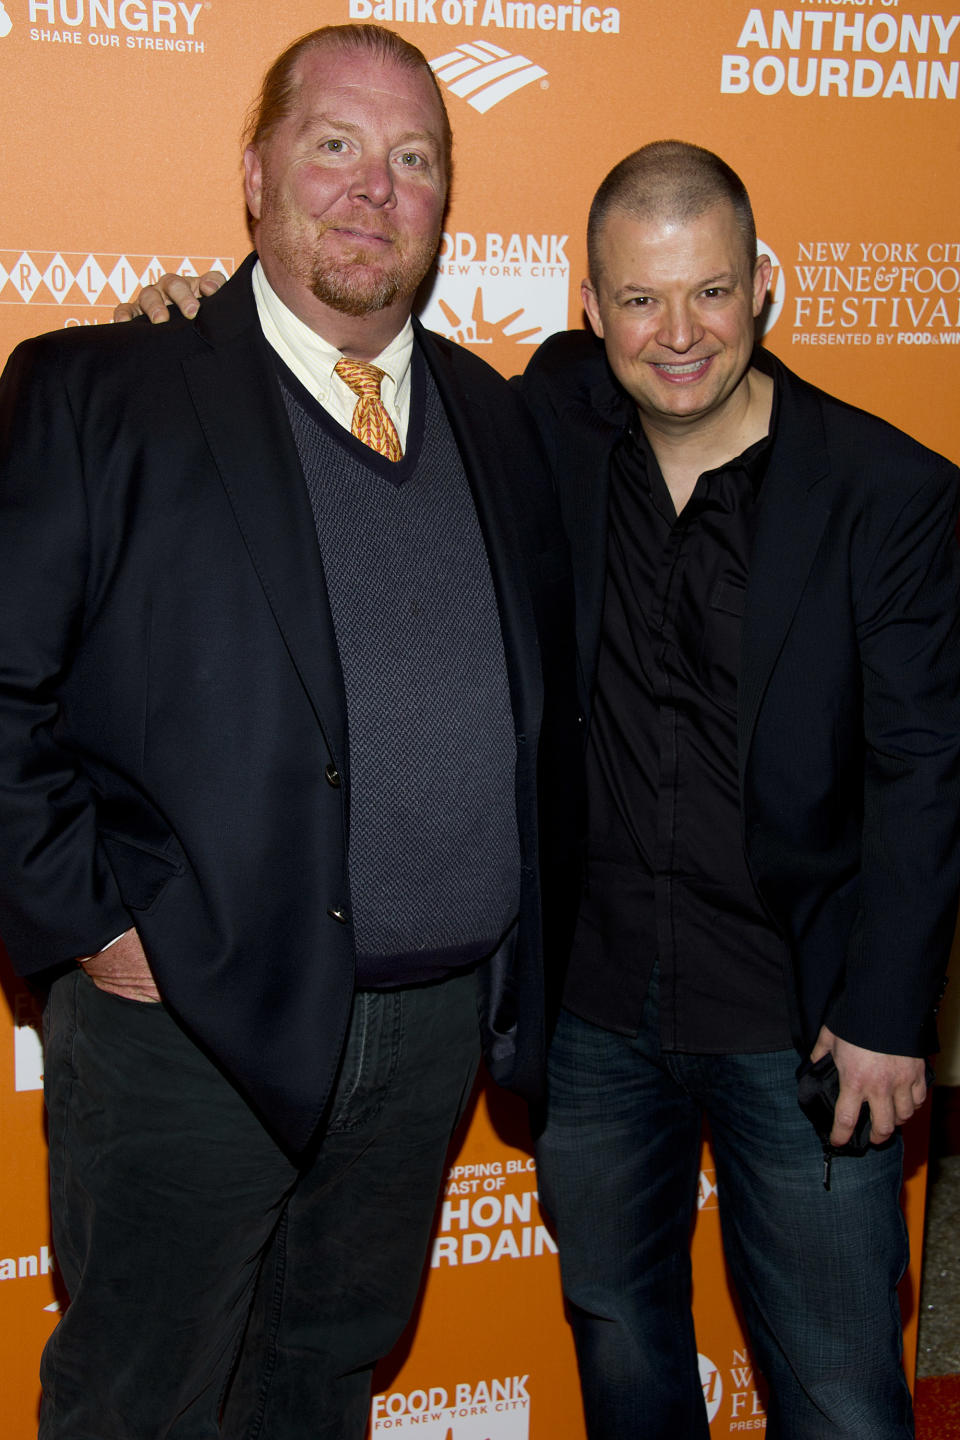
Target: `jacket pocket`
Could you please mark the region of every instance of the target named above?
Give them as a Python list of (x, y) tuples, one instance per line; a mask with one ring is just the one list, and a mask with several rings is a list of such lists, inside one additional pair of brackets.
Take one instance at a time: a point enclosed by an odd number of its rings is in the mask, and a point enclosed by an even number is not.
[(148, 911), (156, 904), (170, 879), (185, 872), (183, 863), (156, 849), (116, 835), (101, 831), (99, 837), (114, 875), (123, 902), (131, 910)]

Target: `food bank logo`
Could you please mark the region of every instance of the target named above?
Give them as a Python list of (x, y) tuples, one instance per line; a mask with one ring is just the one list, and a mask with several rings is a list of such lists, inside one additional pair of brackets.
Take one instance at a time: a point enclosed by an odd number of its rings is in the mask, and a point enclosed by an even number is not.
[(421, 1440), (529, 1440), (530, 1410), (529, 1376), (524, 1374), (470, 1382), (459, 1382), (452, 1388), (437, 1386), (405, 1392), (398, 1391), (374, 1395), (371, 1406), (371, 1436), (384, 1440), (392, 1432), (413, 1430)]
[(523, 56), (514, 54), (488, 41), (479, 40), (462, 46), (429, 62), (438, 79), (452, 94), (465, 99), (478, 113), (484, 113), (521, 89), (547, 76), (547, 70)]
[(228, 276), (233, 268), (233, 257), (171, 257), (83, 252), (0, 251), (0, 303), (94, 305), (112, 306), (132, 299), (144, 284), (154, 284), (162, 273), (173, 272), (193, 277), (213, 268)]
[(456, 342), (481, 350), (499, 338), (534, 347), (552, 333), (567, 328), (570, 266), (566, 253), (567, 235), (444, 233), (441, 238), (434, 284), (420, 314), (424, 324)]

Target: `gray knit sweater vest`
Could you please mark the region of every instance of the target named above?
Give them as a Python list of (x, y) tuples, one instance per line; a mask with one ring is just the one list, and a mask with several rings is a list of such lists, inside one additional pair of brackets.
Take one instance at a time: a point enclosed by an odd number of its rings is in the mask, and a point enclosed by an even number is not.
[(438, 393), (419, 351), (415, 349), (408, 446), (401, 462), (384, 460), (338, 425), (284, 367), (280, 367), (283, 394), (311, 500), (345, 687), (349, 738), (349, 874), (360, 987), (384, 987), (432, 979), (477, 961), (494, 949), (517, 913), (520, 868), (515, 795), (515, 735), (496, 597), (469, 482)]

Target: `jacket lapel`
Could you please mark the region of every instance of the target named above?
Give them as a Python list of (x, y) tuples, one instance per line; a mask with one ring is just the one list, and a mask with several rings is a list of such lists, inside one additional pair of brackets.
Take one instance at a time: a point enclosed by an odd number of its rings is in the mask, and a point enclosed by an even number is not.
[(611, 456), (629, 418), (630, 403), (612, 382), (602, 378), (591, 386), (580, 414), (564, 436), (564, 453), (560, 460), (559, 492), (562, 515), (572, 554), (576, 600), (577, 650), (583, 701), (590, 712), (600, 640), (607, 566), (608, 500)]
[(774, 444), (763, 485), (759, 519), (751, 554), (741, 645), (741, 663), (738, 699), (738, 754), (742, 781), (764, 693), (791, 625), (830, 515), (832, 494), (826, 482), (830, 469), (819, 403), (814, 392), (778, 364), (781, 389), (780, 410)]
[(211, 453), (268, 604), (312, 704), (338, 768), (346, 772), (346, 708), (342, 676), (313, 517), (296, 448), (283, 405), (270, 352), (259, 325), (249, 279), (255, 257), (251, 257), (216, 297), (203, 306), (196, 328), (206, 345), (183, 363), (186, 380)]
[(462, 372), (445, 358), (437, 339), (415, 321), (416, 333), (442, 401), (467, 474), (484, 540), (497, 599), (516, 723), (533, 739), (539, 731), (543, 699), (536, 620), (528, 582), (536, 557), (524, 555), (522, 525), (518, 523), (523, 497), (510, 493), (523, 479), (514, 471), (507, 473), (512, 435), (503, 425), (503, 416), (494, 414), (481, 395), (461, 383)]

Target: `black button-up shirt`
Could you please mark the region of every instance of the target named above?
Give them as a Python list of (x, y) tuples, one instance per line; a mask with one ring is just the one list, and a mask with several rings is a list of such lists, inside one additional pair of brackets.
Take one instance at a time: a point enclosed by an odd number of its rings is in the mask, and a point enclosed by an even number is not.
[(636, 1032), (652, 965), (659, 961), (661, 1036), (664, 1049), (709, 1053), (757, 1052), (791, 1045), (787, 1000), (788, 951), (756, 895), (745, 860), (741, 827), (736, 740), (740, 634), (751, 546), (772, 439), (765, 437), (728, 464), (700, 476), (690, 499), (678, 516), (668, 489), (637, 417), (611, 460), (606, 587), (595, 696), (587, 753), (589, 812), (587, 879), (564, 1002), (581, 1017), (622, 1033)]

